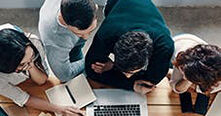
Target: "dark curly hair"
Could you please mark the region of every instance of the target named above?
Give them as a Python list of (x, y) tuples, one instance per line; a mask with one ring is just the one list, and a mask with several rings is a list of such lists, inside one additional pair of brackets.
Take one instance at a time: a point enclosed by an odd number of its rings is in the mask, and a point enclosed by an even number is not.
[(211, 45), (198, 45), (194, 47), (186, 50), (185, 52), (180, 52), (173, 63), (176, 66), (174, 67), (179, 67), (183, 70), (185, 75), (188, 80), (195, 84), (199, 85), (201, 90), (205, 92), (207, 90), (211, 88), (211, 86), (212, 86), (219, 81), (221, 81), (221, 48), (217, 47), (219, 46)]
[(64, 20), (67, 25), (70, 25), (79, 28), (80, 30), (84, 30), (88, 28), (92, 23), (96, 16), (96, 10), (97, 12), (96, 5), (93, 0), (62, 0), (61, 5), (61, 13)]
[(143, 32), (127, 32), (126, 34), (122, 35), (118, 41), (115, 44), (114, 48), (115, 60), (114, 64), (120, 71), (125, 72), (133, 71), (141, 68), (147, 65), (148, 65), (149, 59), (151, 57), (152, 51), (153, 50), (152, 43), (153, 43), (148, 34), (147, 34)]

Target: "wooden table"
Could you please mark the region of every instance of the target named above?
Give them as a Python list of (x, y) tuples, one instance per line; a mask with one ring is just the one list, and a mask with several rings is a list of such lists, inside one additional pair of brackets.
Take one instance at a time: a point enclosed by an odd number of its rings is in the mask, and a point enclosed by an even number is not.
[[(169, 79), (165, 78), (157, 85), (157, 88), (147, 95), (148, 108), (148, 112), (149, 116), (199, 116), (201, 115), (193, 114), (186, 114), (181, 113), (180, 107), (179, 96), (176, 94), (172, 92), (172, 90), (169, 85), (168, 80)], [(60, 84), (59, 80), (56, 78), (50, 77), (47, 82), (43, 86), (39, 86), (31, 81), (32, 80), (28, 80), (18, 86), (22, 88), (22, 89), (26, 91), (30, 94), (44, 99), (48, 99), (47, 98), (44, 92), (47, 89), (56, 85)], [(17, 106), (10, 100), (2, 96), (0, 96), (0, 105), (4, 108), (10, 111), (12, 111), (12, 115), (17, 114), (13, 116), (38, 116), (42, 111), (41, 111), (28, 107), (21, 108)], [(90, 80), (89, 81), (90, 85), (91, 83), (92, 88), (112, 88), (109, 86), (103, 85), (99, 83), (94, 82)], [(193, 103), (195, 102), (196, 94), (193, 94)], [(210, 105), (211, 101), (215, 98), (214, 94), (211, 98)], [(43, 111), (47, 114), (48, 112)], [(54, 116), (53, 112), (51, 114)]]

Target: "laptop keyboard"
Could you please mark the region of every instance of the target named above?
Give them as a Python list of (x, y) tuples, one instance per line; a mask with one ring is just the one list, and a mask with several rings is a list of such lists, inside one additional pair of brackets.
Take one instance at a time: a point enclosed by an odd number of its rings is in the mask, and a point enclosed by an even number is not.
[(94, 108), (94, 116), (140, 116), (140, 105), (138, 104), (134, 104), (132, 105), (95, 105)]

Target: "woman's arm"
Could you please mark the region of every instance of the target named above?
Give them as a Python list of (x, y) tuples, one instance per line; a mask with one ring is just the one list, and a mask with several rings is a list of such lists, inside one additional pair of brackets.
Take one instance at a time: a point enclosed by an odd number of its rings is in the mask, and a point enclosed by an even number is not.
[(174, 92), (179, 93), (179, 94), (187, 91), (188, 89), (192, 84), (192, 83), (184, 79), (184, 75), (182, 74), (178, 68), (174, 67), (173, 71), (171, 76), (170, 85), (172, 88)]
[(48, 76), (47, 74), (39, 69), (35, 66), (34, 62), (31, 62), (30, 64), (31, 68), (28, 70), (31, 78), (34, 82), (40, 85), (44, 84), (47, 80)]
[(187, 80), (183, 79), (179, 81), (175, 86), (176, 91), (181, 92), (182, 93), (187, 91), (188, 89), (192, 84), (192, 83)]
[(64, 116), (68, 115), (73, 116), (80, 116), (84, 115), (84, 112), (77, 108), (69, 106), (60, 106), (53, 104), (52, 104), (47, 101), (36, 97), (30, 96), (28, 100), (25, 105), (31, 107), (41, 110), (49, 111), (53, 112), (64, 115)]

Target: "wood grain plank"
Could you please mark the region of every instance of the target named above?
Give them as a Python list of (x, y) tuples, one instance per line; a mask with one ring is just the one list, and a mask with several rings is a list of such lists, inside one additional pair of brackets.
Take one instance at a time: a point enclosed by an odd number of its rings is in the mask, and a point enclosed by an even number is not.
[[(164, 78), (157, 86), (157, 88), (147, 95), (148, 106), (148, 110), (149, 116), (200, 116), (196, 114), (185, 114), (181, 113), (180, 108), (179, 96), (173, 92), (169, 85), (168, 79)], [(60, 84), (60, 82), (57, 78), (51, 77), (50, 77), (47, 82), (43, 85), (39, 86), (30, 80), (25, 81), (25, 82), (20, 84), (19, 87), (20, 87), (25, 91), (34, 96), (40, 97), (40, 98), (48, 100), (44, 91), (56, 85)], [(8, 109), (13, 108), (24, 109), (24, 108), (17, 107), (12, 101), (2, 96), (0, 96), (0, 105), (5, 108)], [(95, 89), (102, 88), (113, 88), (113, 87), (105, 85), (89, 80), (90, 85)], [(28, 107), (25, 107), (25, 108), (30, 116), (38, 116), (42, 111)], [(196, 97), (196, 93), (193, 92), (193, 102), (195, 101)], [(211, 101), (215, 98), (214, 94), (212, 97), (211, 95)], [(44, 112), (47, 113), (49, 112)]]

